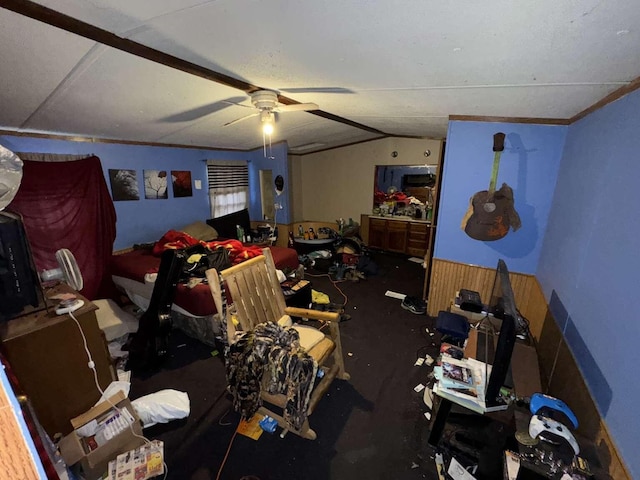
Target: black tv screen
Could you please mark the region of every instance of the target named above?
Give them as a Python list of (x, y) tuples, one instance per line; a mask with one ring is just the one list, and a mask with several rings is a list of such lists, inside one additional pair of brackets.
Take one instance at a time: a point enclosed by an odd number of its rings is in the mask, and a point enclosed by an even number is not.
[(491, 295), (490, 305), (496, 317), (502, 319), (500, 330), (493, 360), (491, 373), (486, 387), (485, 398), (487, 406), (493, 406), (500, 403), (499, 396), (500, 389), (504, 384), (508, 373), (517, 333), (517, 325), (518, 313), (506, 263), (501, 258), (497, 266), (494, 284)]
[(32, 258), (25, 230), (19, 215), (4, 211), (0, 215), (0, 320), (9, 320), (19, 315), (26, 306), (39, 307), (43, 302), (43, 297), (37, 273)]

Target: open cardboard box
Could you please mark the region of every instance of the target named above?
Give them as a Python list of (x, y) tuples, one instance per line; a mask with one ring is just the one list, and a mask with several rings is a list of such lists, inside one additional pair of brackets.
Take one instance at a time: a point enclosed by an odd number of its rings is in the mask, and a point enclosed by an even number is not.
[(126, 428), (102, 445), (91, 451), (87, 448), (85, 440), (77, 433), (78, 429), (95, 419), (99, 421), (114, 411), (112, 404), (121, 409), (125, 408), (134, 417), (133, 430), (136, 434), (142, 436), (142, 429), (140, 420), (130, 402), (123, 392), (119, 391), (118, 393), (109, 398), (109, 402), (102, 402), (83, 414), (70, 420), (74, 431), (60, 440), (59, 445), (60, 452), (63, 458), (68, 465), (80, 464), (83, 477), (87, 480), (96, 480), (102, 477), (107, 470), (109, 461), (114, 459), (120, 454), (136, 448), (146, 442), (141, 437), (137, 437), (132, 433), (130, 428)]

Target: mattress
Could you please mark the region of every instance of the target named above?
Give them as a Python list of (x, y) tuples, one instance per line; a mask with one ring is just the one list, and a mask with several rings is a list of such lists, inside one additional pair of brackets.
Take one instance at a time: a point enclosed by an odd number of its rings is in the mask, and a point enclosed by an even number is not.
[[(114, 283), (126, 292), (132, 301), (141, 308), (147, 309), (155, 283), (145, 281), (145, 276), (149, 273), (157, 273), (160, 263), (160, 257), (154, 256), (150, 250), (140, 249), (126, 253), (112, 256), (111, 265), (111, 272)], [(185, 315), (195, 317), (205, 317), (215, 314), (216, 310), (208, 284), (199, 284), (192, 288), (188, 288), (185, 284), (178, 284), (176, 290), (174, 301), (173, 310)], [(294, 249), (283, 247), (271, 246), (270, 249), (277, 269), (288, 269), (295, 270), (299, 264), (297, 253)]]

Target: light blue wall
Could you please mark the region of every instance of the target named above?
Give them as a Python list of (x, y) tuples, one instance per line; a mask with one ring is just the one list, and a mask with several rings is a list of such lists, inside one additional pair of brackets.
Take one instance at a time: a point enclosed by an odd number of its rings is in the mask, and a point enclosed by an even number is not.
[[(114, 249), (126, 248), (136, 243), (157, 241), (168, 229), (179, 228), (197, 220), (203, 221), (211, 217), (207, 190), (206, 159), (229, 160), (249, 160), (249, 173), (251, 189), (250, 200), (250, 215), (252, 220), (261, 220), (261, 209), (258, 170), (268, 166), (274, 170), (274, 178), (278, 173), (285, 177), (285, 186), (288, 178), (287, 165), (287, 144), (281, 143), (273, 146), (273, 159), (264, 158), (262, 149), (246, 152), (130, 145), (103, 143), (91, 143), (13, 136), (0, 136), (0, 144), (13, 151), (76, 154), (96, 154), (101, 160), (107, 184), (111, 189), (108, 173), (109, 169), (136, 169), (141, 198), (137, 201), (114, 201), (117, 215), (117, 234)], [(159, 200), (148, 200), (144, 198), (143, 169), (164, 170), (191, 170), (192, 181), (201, 180), (202, 190), (193, 189), (193, 197), (173, 198), (172, 187), (168, 188), (169, 199)], [(289, 202), (282, 202), (285, 209), (279, 212), (278, 222), (287, 224), (289, 216)]]
[(262, 212), (261, 199), (259, 185), (259, 170), (272, 170), (272, 174), (274, 181), (277, 175), (283, 175), (285, 189), (281, 195), (276, 195), (275, 190), (275, 183), (272, 187), (274, 191), (274, 203), (278, 203), (282, 204), (283, 209), (276, 212), (276, 222), (282, 224), (288, 224), (290, 221), (290, 194), (287, 190), (289, 183), (289, 176), (287, 159), (288, 151), (287, 145), (284, 141), (272, 146), (270, 154), (266, 159), (262, 149), (258, 149), (252, 152), (252, 158), (249, 170), (250, 182), (252, 189), (250, 209), (250, 215), (252, 220), (262, 220)]
[(640, 262), (638, 251), (640, 228), (636, 208), (640, 203), (640, 90), (633, 93), (599, 110), (570, 126), (543, 248), (536, 274), (547, 298), (552, 300), (551, 307), (611, 433), (615, 440), (634, 478), (640, 478), (640, 458), (638, 448), (640, 383), (635, 377), (639, 357), (640, 329), (636, 299), (638, 293)]
[[(505, 259), (510, 271), (533, 274), (536, 270), (545, 231), (567, 128), (562, 126), (524, 124), (451, 121), (448, 129), (434, 254), (436, 258), (446, 259), (468, 264), (495, 267), (499, 258)], [(522, 226), (517, 232), (510, 231), (504, 238), (491, 242), (483, 242), (472, 239), (459, 227), (469, 205), (469, 200), (476, 192), (488, 189), (493, 163), (493, 135), (498, 132), (506, 133), (505, 149), (501, 156), (497, 185), (506, 182), (514, 191), (515, 207), (521, 218)]]

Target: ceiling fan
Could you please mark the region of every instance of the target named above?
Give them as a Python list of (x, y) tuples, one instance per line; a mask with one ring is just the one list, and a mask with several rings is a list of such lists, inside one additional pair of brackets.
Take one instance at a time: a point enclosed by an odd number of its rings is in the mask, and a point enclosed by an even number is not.
[(279, 103), (277, 92), (270, 90), (260, 90), (250, 93), (251, 102), (253, 106), (235, 102), (225, 101), (227, 103), (247, 108), (257, 109), (258, 111), (226, 123), (222, 126), (229, 126), (259, 115), (262, 122), (268, 122), (273, 123), (274, 113), (280, 113), (296, 111), (304, 111), (319, 110), (318, 104), (312, 103), (301, 103), (286, 105)]

